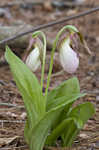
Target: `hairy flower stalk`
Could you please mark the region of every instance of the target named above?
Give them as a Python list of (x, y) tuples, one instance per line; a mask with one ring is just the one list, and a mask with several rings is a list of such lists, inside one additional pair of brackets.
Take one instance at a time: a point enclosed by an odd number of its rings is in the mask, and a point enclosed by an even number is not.
[(59, 54), (60, 62), (64, 70), (65, 71), (69, 73), (74, 73), (77, 69), (79, 65), (79, 59), (75, 51), (72, 49), (70, 43), (71, 45), (71, 40), (69, 37), (63, 40), (62, 41), (59, 46)]
[(50, 80), (52, 72), (53, 65), (53, 61), (55, 50), (57, 46), (57, 44), (61, 35), (63, 34), (65, 30), (69, 30), (70, 33), (76, 33), (80, 36), (81, 40), (83, 40), (80, 33), (79, 32), (74, 26), (70, 25), (67, 25), (65, 26), (60, 30), (56, 36), (56, 38), (53, 44), (52, 50), (51, 53), (51, 60), (49, 70), (47, 82), (47, 86), (45, 91), (45, 95), (46, 99), (47, 99), (49, 84), (50, 84)]

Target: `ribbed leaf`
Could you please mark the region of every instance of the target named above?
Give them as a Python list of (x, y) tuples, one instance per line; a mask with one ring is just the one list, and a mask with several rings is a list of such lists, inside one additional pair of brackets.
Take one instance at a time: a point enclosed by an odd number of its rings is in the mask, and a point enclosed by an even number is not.
[(85, 124), (87, 120), (91, 117), (93, 117), (91, 116), (95, 113), (95, 109), (92, 103), (88, 102), (82, 104), (80, 104), (76, 106), (76, 107), (72, 109), (70, 113), (69, 112), (68, 117), (74, 117), (78, 119), (81, 119), (83, 123), (84, 124)]
[(92, 104), (88, 102), (87, 102), (83, 104), (80, 104), (71, 110), (71, 111), (68, 116), (69, 118), (71, 117), (75, 118), (75, 121), (77, 125), (77, 127), (74, 131), (72, 130), (73, 128), (72, 129), (73, 125), (71, 124), (70, 123), (70, 127), (69, 129), (67, 134), (67, 130), (64, 130), (63, 137), (62, 135), (63, 139), (64, 146), (71, 146), (73, 142), (74, 139), (76, 138), (77, 134), (81, 128), (83, 128), (84, 125), (89, 118), (93, 116), (92, 115), (96, 112), (95, 111), (93, 104)]
[(70, 146), (74, 143), (73, 142), (80, 130), (81, 128), (82, 130), (83, 126), (88, 119), (93, 115), (95, 111), (94, 112), (94, 108), (92, 104), (87, 102), (88, 103), (78, 105), (77, 107), (73, 108), (69, 115), (67, 119), (65, 119), (58, 125), (57, 126), (48, 137), (46, 143), (47, 144), (51, 144), (49, 145), (53, 144), (58, 137), (61, 136), (63, 140), (63, 146), (69, 147)]
[[(94, 112), (94, 109), (92, 104), (88, 103), (81, 105), (80, 105), (76, 107), (71, 110), (70, 108), (74, 101), (78, 98), (82, 96), (84, 96), (84, 94), (80, 94), (79, 82), (78, 82), (77, 78), (73, 78), (63, 83), (58, 87), (50, 92), (49, 93), (47, 99), (47, 106), (45, 106), (45, 99), (42, 93), (41, 88), (37, 79), (35, 76), (21, 60), (11, 52), (11, 51), (7, 46), (6, 54), (6, 58), (9, 64), (11, 69), (14, 76), (14, 78), (23, 98), (24, 102), (27, 112), (28, 117), (25, 128), (25, 134), (26, 140), (29, 144), (30, 146), (30, 150), (42, 150), (47, 137), (47, 142), (48, 144), (53, 143), (61, 134), (63, 141), (64, 145), (69, 146), (72, 144), (74, 139), (78, 132), (82, 127), (85, 122), (91, 117)], [(65, 112), (63, 115), (63, 119), (62, 117), (62, 113)], [(64, 117), (68, 117), (65, 120)], [(45, 108), (46, 110), (48, 112), (45, 112)], [(55, 127), (54, 129), (55, 125), (56, 123), (56, 129)], [(52, 129), (52, 133), (50, 133), (51, 131)]]
[(63, 146), (69, 147), (72, 146), (72, 145), (74, 141), (74, 140), (79, 132), (82, 128), (83, 127), (83, 123), (82, 120), (78, 119), (77, 121), (75, 117), (74, 119), (74, 123), (73, 121), (69, 124), (68, 125), (66, 129), (65, 127), (65, 129), (61, 137), (62, 137), (63, 142)]
[(77, 132), (77, 126), (76, 122), (74, 118), (69, 118), (64, 120), (52, 131), (51, 135), (49, 135), (47, 139), (46, 144), (50, 144), (50, 145), (54, 143), (55, 140), (57, 140), (57, 138), (63, 134), (65, 130), (66, 134), (66, 136), (64, 140), (66, 140), (66, 143), (68, 141), (67, 145), (65, 146), (70, 146), (68, 145), (72, 142), (71, 141), (75, 140), (74, 139), (75, 132)]
[(6, 52), (5, 56), (7, 61), (9, 64), (15, 80), (18, 88), (19, 88), (19, 90), (23, 98), (26, 110), (27, 110), (28, 119), (29, 123), (29, 127), (30, 127), (36, 124), (39, 119), (44, 115), (45, 111), (45, 101), (43, 97), (40, 85), (36, 77), (35, 76), (21, 60), (16, 56), (14, 54), (7, 46), (6, 48)]
[(57, 107), (54, 109), (53, 109), (45, 114), (45, 115), (35, 126), (31, 131), (30, 146), (30, 150), (42, 150), (43, 147), (46, 139), (49, 133), (50, 133), (51, 127), (57, 116), (58, 112), (63, 111), (61, 110), (65, 107), (65, 103), (63, 103), (63, 104), (58, 107)]
[(68, 102), (73, 100), (73, 102), (79, 98), (80, 97), (84, 96), (85, 94), (78, 93), (74, 94), (73, 92), (73, 94), (65, 96), (54, 98), (53, 100), (49, 101), (49, 103), (47, 105), (47, 110), (50, 110), (60, 105), (61, 105), (61, 103), (67, 102), (68, 104)]
[(62, 110), (61, 109), (60, 107), (59, 109), (51, 110), (51, 111), (46, 113), (46, 114), (43, 118), (43, 119), (39, 121), (39, 123), (35, 126), (31, 132), (31, 137), (30, 142), (31, 140), (30, 145), (30, 150), (42, 150), (44, 146), (45, 141), (50, 131), (51, 127), (51, 126), (57, 115), (57, 112)]
[[(31, 142), (31, 150), (42, 150), (42, 148), (44, 145), (46, 139), (48, 135), (50, 130), (51, 130), (53, 125), (57, 119), (58, 119), (59, 115), (66, 106), (67, 105), (73, 102), (75, 99), (70, 99), (66, 101), (64, 99), (62, 102), (60, 98), (61, 103), (57, 106), (46, 113), (47, 114), (43, 117), (42, 121), (41, 119), (37, 125), (36, 123), (36, 125), (32, 130), (31, 132), (30, 130), (30, 137), (29, 135), (30, 139), (29, 139)], [(80, 93), (78, 96), (81, 96)], [(76, 97), (77, 98), (77, 94)], [(31, 138), (32, 136), (32, 140)]]
[(48, 93), (47, 102), (47, 111), (54, 107), (54, 105), (57, 105), (56, 102), (58, 103), (59, 98), (63, 97), (63, 96), (67, 98), (65, 100), (71, 99), (74, 95), (79, 94), (80, 94), (80, 90), (79, 83), (78, 79), (75, 77), (74, 77), (70, 79), (65, 81), (60, 85), (59, 86)]
[[(72, 78), (68, 80), (67, 80), (60, 85), (56, 88), (49, 92), (47, 101), (47, 109), (46, 109), (47, 111), (52, 109), (52, 108), (56, 107), (62, 103), (64, 100), (65, 102), (70, 100), (70, 102), (70, 103), (66, 105), (63, 111), (59, 114), (57, 115), (59, 115), (56, 119), (53, 125), (53, 128), (55, 128), (60, 122), (66, 118), (66, 114), (67, 114), (72, 105), (75, 101), (76, 100), (80, 97), (84, 96), (86, 94), (80, 94), (80, 90), (79, 83), (78, 79), (75, 77)], [(72, 100), (74, 101), (71, 102), (71, 100)]]

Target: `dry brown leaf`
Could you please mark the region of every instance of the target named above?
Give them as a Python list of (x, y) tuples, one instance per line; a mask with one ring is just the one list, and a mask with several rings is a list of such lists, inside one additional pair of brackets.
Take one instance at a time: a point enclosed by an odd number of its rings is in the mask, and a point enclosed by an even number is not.
[(9, 144), (18, 138), (18, 136), (14, 136), (16, 137), (6, 138), (0, 138), (0, 147), (5, 146), (3, 145), (8, 145)]

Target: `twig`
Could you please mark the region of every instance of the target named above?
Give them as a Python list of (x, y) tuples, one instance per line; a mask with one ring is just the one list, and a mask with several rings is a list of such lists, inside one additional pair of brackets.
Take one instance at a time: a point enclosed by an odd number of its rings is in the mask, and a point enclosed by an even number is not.
[(62, 75), (64, 72), (64, 70), (62, 70), (58, 72), (51, 75), (51, 77), (56, 77)]
[(72, 7), (77, 7), (88, 8), (92, 8), (93, 6), (96, 7), (92, 4), (84, 4), (80, 3), (73, 1), (75, 2), (66, 1), (60, 2), (56, 1), (52, 1), (52, 6), (57, 8), (61, 8)]
[(0, 120), (0, 123), (23, 123), (24, 125), (25, 121), (21, 120)]
[(0, 8), (4, 8), (8, 7), (19, 6), (23, 7), (27, 5), (34, 5), (32, 6), (39, 5), (43, 5), (43, 2), (28, 2), (24, 3), (24, 2), (17, 1), (15, 2), (10, 2), (7, 4), (0, 5)]
[(23, 106), (18, 106), (14, 104), (8, 103), (0, 103), (0, 106), (4, 106), (13, 107), (19, 108), (20, 109), (25, 107)]
[[(10, 2), (6, 4), (0, 5), (0, 8), (4, 8), (9, 7), (17, 6), (25, 8), (27, 6), (32, 6), (30, 7), (41, 5), (39, 6), (44, 6), (44, 2), (40, 1), (36, 2), (37, 1), (33, 2), (32, 1), (30, 2), (25, 2), (25, 3), (21, 1), (16, 1), (14, 2)], [(63, 2), (52, 1), (51, 3), (52, 7), (57, 7), (61, 8), (62, 6), (62, 8), (69, 7), (81, 7), (92, 8), (93, 6), (93, 4), (81, 4), (73, 2), (67, 2), (69, 1)], [(60, 7), (59, 4), (59, 3), (61, 3)]]
[(70, 16), (65, 18), (58, 21), (51, 22), (47, 24), (40, 25), (25, 32), (21, 33), (20, 33), (9, 38), (7, 38), (5, 39), (0, 41), (0, 44), (2, 44), (12, 40), (14, 40), (20, 37), (35, 31), (46, 28), (56, 25), (62, 23), (75, 19), (76, 19), (83, 16), (88, 15), (97, 11), (99, 11), (99, 5), (98, 7), (90, 9), (91, 10), (85, 11), (76, 15)]
[(26, 145), (24, 146), (15, 147), (8, 147), (0, 148), (0, 150), (12, 150), (12, 149), (13, 148), (13, 150), (15, 149), (20, 149), (18, 150), (22, 149), (27, 148), (29, 147)]

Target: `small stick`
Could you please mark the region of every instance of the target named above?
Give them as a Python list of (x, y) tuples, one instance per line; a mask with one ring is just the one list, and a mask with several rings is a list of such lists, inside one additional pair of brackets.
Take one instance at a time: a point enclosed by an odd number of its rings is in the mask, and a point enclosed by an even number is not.
[(13, 107), (19, 108), (20, 109), (25, 107), (23, 106), (18, 106), (14, 104), (8, 103), (0, 103), (0, 106), (4, 106)]
[(21, 120), (0, 120), (0, 123), (23, 123), (24, 125), (25, 121)]
[(43, 3), (44, 2), (29, 2), (23, 3), (25, 2), (14, 1), (16, 2), (10, 2), (6, 4), (0, 5), (0, 8), (4, 8), (8, 7), (19, 6), (20, 7), (21, 6), (30, 5), (34, 6), (37, 5), (41, 5), (42, 7)]
[[(67, 2), (63, 1), (65, 2), (52, 1), (52, 6), (57, 8), (57, 7), (61, 8), (72, 7), (78, 7), (87, 8), (91, 8), (94, 7), (92, 6), (97, 7), (92, 4), (85, 4), (74, 2), (73, 2), (65, 1)], [(58, 4), (61, 3), (60, 5)]]
[[(13, 147), (13, 150), (15, 149), (19, 149), (20, 150), (21, 149), (28, 148), (27, 144), (26, 146)], [(12, 147), (6, 147), (4, 148), (0, 148), (0, 150), (12, 150)]]
[(58, 21), (51, 22), (47, 24), (40, 25), (25, 32), (23, 32), (13, 36), (0, 41), (0, 44), (2, 44), (12, 40), (14, 40), (20, 37), (25, 36), (25, 35), (33, 32), (38, 30), (50, 27), (58, 24), (66, 22), (71, 20), (76, 19), (80, 17), (88, 15), (97, 11), (99, 11), (99, 6), (94, 8), (93, 8), (87, 11), (82, 12), (72, 16), (67, 17)]

